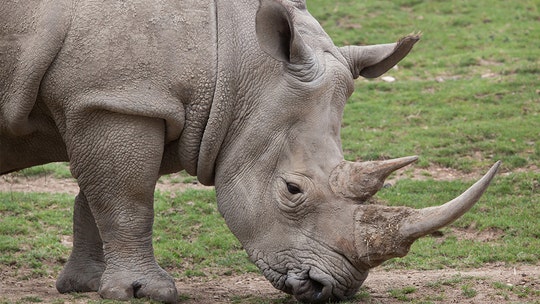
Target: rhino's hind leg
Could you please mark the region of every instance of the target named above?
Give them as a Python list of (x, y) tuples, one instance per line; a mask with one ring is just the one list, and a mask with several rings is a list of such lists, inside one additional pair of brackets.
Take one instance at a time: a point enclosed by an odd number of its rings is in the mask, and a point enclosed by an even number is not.
[(93, 216), (88, 205), (86, 198), (81, 191), (75, 200), (73, 220), (73, 247), (72, 252), (69, 258), (56, 282), (56, 288), (60, 293), (79, 292), (98, 291), (102, 275), (105, 269), (105, 264), (102, 246), (102, 241)]
[(152, 243), (153, 207), (153, 196), (163, 153), (165, 128), (164, 120), (118, 114), (104, 111), (90, 114), (91, 118), (73, 122), (76, 126), (77, 138), (73, 138), (69, 147), (72, 171), (78, 182), (94, 217), (102, 240), (105, 265), (98, 292), (105, 299), (128, 300), (135, 297), (144, 297), (164, 302), (177, 302), (177, 291), (173, 280), (164, 270), (159, 267), (154, 258)]

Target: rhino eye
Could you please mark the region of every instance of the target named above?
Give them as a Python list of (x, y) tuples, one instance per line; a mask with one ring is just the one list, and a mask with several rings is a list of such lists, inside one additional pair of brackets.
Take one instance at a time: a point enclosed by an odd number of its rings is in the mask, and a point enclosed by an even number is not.
[(302, 192), (298, 185), (297, 185), (293, 183), (286, 183), (288, 192), (294, 195), (295, 194), (302, 193)]

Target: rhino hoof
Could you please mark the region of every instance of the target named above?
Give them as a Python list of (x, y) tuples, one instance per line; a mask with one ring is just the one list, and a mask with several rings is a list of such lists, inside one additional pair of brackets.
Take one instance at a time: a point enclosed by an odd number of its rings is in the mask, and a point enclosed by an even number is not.
[(137, 279), (133, 279), (134, 273), (118, 272), (109, 277), (104, 274), (104, 277), (102, 278), (101, 285), (98, 292), (102, 298), (118, 300), (129, 300), (133, 298), (146, 298), (166, 303), (177, 303), (178, 298), (178, 294), (173, 280), (163, 271), (163, 273), (156, 274)]
[(77, 264), (71, 261), (68, 261), (56, 282), (56, 288), (60, 293), (81, 292), (93, 292), (98, 291), (102, 275), (105, 268), (104, 263), (95, 263)]

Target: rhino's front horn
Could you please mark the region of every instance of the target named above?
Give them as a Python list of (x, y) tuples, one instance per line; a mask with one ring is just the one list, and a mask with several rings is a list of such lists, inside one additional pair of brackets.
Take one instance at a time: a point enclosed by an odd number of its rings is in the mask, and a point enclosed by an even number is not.
[(477, 202), (489, 185), (500, 165), (498, 161), (488, 172), (488, 173), (457, 198), (440, 206), (417, 209), (406, 207), (391, 207), (374, 204), (358, 205), (354, 215), (354, 247), (356, 251), (349, 257), (353, 261), (357, 261), (360, 267), (372, 268), (391, 258), (405, 256), (409, 250), (411, 245), (416, 239), (433, 232), (451, 223), (465, 213)]
[(403, 220), (400, 229), (400, 234), (407, 239), (414, 240), (433, 232), (451, 223), (457, 219), (470, 209), (479, 199), (487, 188), (497, 171), (501, 163), (499, 160), (491, 168), (483, 177), (458, 197), (440, 206), (430, 207), (418, 210)]
[(374, 195), (377, 191), (381, 189), (384, 184), (385, 179), (393, 172), (416, 161), (419, 157), (415, 156), (410, 156), (401, 158), (379, 161), (354, 162), (342, 161), (333, 171), (330, 177), (330, 185), (334, 193), (349, 199), (354, 199), (360, 201), (364, 201)]

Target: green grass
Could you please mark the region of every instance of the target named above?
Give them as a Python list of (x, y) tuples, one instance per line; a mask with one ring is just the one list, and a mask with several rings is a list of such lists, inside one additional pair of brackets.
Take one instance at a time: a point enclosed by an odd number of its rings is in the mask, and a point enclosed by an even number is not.
[(530, 297), (538, 299), (540, 298), (540, 289), (528, 287), (529, 286), (516, 286), (511, 284), (499, 282), (494, 282), (492, 286), (499, 290), (496, 294), (503, 296), (506, 300), (510, 294), (514, 294), (518, 296), (518, 298), (527, 299)]
[[(247, 256), (236, 238), (230, 233), (217, 209), (214, 191), (203, 191), (189, 190), (173, 197), (170, 193), (156, 193), (155, 204), (156, 213), (154, 243), (155, 251), (159, 264), (175, 276), (207, 276), (230, 275), (242, 272), (257, 272), (255, 265), (248, 261)], [(19, 268), (31, 266), (32, 273), (22, 273), (20, 279), (49, 275), (51, 271), (57, 271), (68, 257), (69, 249), (62, 244), (61, 238), (72, 234), (71, 230), (72, 196), (66, 195), (7, 193), (0, 193), (0, 212), (2, 216), (0, 228), (0, 264)], [(54, 263), (52, 270), (48, 263)]]
[(408, 286), (400, 289), (392, 289), (388, 291), (389, 293), (392, 297), (401, 301), (410, 301), (410, 297), (409, 299), (408, 295), (414, 293), (417, 289), (417, 288), (412, 286)]
[(67, 164), (65, 163), (52, 163), (40, 166), (36, 166), (28, 168), (18, 171), (14, 173), (15, 177), (31, 177), (48, 176), (56, 178), (72, 178), (71, 173)]
[(71, 195), (63, 195), (59, 194), (53, 195), (10, 193), (0, 193), (0, 213), (2, 217), (0, 221), (0, 265), (8, 265), (17, 269), (31, 266), (32, 272), (21, 272), (19, 276), (21, 280), (53, 274), (58, 271), (67, 258), (69, 250), (61, 244), (61, 235), (72, 235), (71, 225), (72, 199)]
[[(444, 238), (426, 237), (414, 243), (409, 254), (403, 258), (390, 260), (382, 267), (391, 268), (433, 269), (448, 267), (479, 267), (486, 263), (497, 262), (534, 264), (539, 262), (540, 234), (538, 203), (540, 194), (527, 184), (531, 174), (519, 174), (497, 178), (477, 207), (455, 223), (452, 227), (468, 227), (474, 225), (478, 231), (495, 228), (504, 232), (499, 239), (483, 242), (456, 238), (450, 227), (443, 229)], [(156, 219), (155, 224), (155, 251), (159, 263), (175, 276), (203, 276), (211, 278), (217, 276), (257, 271), (256, 267), (248, 261), (245, 252), (226, 226), (216, 207), (214, 190), (189, 190), (176, 194), (157, 192), (155, 200)], [(71, 235), (72, 196), (67, 195), (8, 193), (0, 193), (0, 210), (2, 217), (0, 228), (0, 263), (17, 268), (31, 265), (32, 273), (21, 273), (21, 279), (55, 274), (70, 252), (61, 242), (61, 237)], [(458, 181), (446, 182), (403, 180), (393, 187), (382, 190), (379, 195), (382, 199), (419, 208), (449, 200), (469, 184)]]
[(465, 298), (472, 298), (476, 296), (477, 295), (477, 291), (469, 285), (464, 285), (460, 288), (462, 289), (462, 293)]
[(493, 2), (488, 1), (462, 2), (382, 1), (342, 1), (336, 2), (315, 0), (308, 3), (313, 15), (317, 17), (337, 45), (387, 43), (413, 31), (423, 31), (422, 39), (408, 56), (399, 65), (399, 69), (388, 72), (398, 80), (392, 84), (378, 80), (357, 80), (357, 88), (346, 108), (343, 126), (344, 149), (349, 159), (374, 159), (413, 154), (421, 155), (423, 164), (431, 163), (466, 171), (471, 171), (499, 159), (503, 160), (505, 171), (540, 163), (540, 116), (538, 77), (540, 65), (535, 41), (540, 40), (540, 32), (535, 30), (538, 25), (538, 5), (533, 1)]
[(173, 184), (189, 184), (196, 183), (198, 182), (197, 177), (189, 175), (187, 172), (183, 171), (176, 173), (175, 174), (162, 176), (158, 182), (158, 183), (162, 183), (167, 182)]

